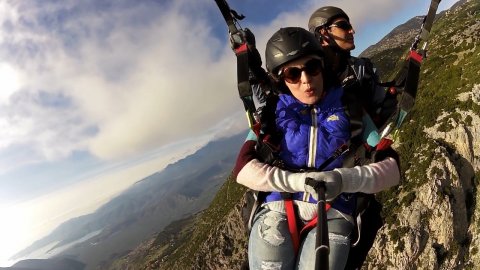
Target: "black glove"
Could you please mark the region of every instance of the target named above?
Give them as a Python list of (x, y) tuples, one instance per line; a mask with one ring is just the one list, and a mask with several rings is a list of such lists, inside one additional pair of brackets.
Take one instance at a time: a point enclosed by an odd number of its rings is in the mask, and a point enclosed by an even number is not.
[(245, 43), (247, 44), (248, 53), (249, 67), (254, 71), (261, 67), (262, 63), (261, 57), (256, 47), (256, 42), (255, 37), (253, 33), (250, 29), (246, 28), (235, 33), (230, 35), (230, 45), (233, 50), (236, 50), (237, 48)]
[(246, 39), (248, 49), (249, 67), (254, 71), (262, 66), (262, 62), (261, 57), (256, 47), (256, 42), (254, 34), (247, 28), (245, 28), (244, 33), (245, 41)]
[(255, 48), (256, 46), (256, 41), (255, 37), (253, 33), (249, 28), (245, 28), (245, 30), (243, 30), (245, 39), (250, 50), (250, 47)]
[(373, 158), (374, 162), (378, 162), (390, 157), (395, 159), (399, 170), (401, 171), (400, 164), (400, 159), (398, 154), (395, 150), (390, 147), (387, 148), (382, 150), (378, 150), (374, 152)]

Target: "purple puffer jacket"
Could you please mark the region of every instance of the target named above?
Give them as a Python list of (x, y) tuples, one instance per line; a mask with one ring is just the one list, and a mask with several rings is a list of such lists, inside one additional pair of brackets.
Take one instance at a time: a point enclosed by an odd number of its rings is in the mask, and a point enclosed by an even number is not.
[[(318, 103), (314, 105), (304, 105), (291, 95), (286, 94), (281, 95), (277, 104), (276, 115), (276, 124), (283, 137), (281, 146), (282, 150), (280, 154), (281, 159), (285, 162), (288, 167), (296, 169), (317, 168), (337, 150), (341, 145), (346, 143), (350, 138), (350, 123), (341, 100), (343, 93), (342, 87), (329, 90), (323, 99)], [(341, 167), (343, 159), (339, 158), (328, 166), (325, 170), (331, 170), (335, 168)]]
[[(287, 94), (281, 95), (277, 104), (276, 113), (276, 123), (277, 127), (283, 136), (281, 144), (281, 149), (280, 157), (288, 168), (293, 169), (314, 169), (320, 167), (325, 160), (332, 156), (335, 151), (342, 145), (347, 143), (350, 138), (350, 122), (341, 99), (343, 94), (343, 87), (329, 89), (321, 101), (314, 105), (306, 105), (300, 102), (291, 95)], [(355, 204), (352, 194), (341, 194), (331, 206), (347, 214), (352, 214)], [(343, 158), (339, 157), (328, 165), (324, 170), (326, 171), (341, 167), (343, 162)], [(281, 200), (280, 193), (273, 192), (267, 196), (267, 202), (272, 201)], [(293, 195), (293, 199), (307, 200), (313, 203), (315, 201), (310, 195), (309, 198), (304, 198), (303, 193), (298, 193)]]

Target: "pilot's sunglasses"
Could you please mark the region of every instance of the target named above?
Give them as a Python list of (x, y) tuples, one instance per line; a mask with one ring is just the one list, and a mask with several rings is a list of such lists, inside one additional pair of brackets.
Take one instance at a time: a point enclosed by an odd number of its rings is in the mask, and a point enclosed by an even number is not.
[(334, 23), (333, 23), (328, 27), (330, 27), (334, 26), (343, 30), (348, 31), (352, 29), (353, 27), (349, 22), (345, 21), (339, 21)]
[(280, 77), (284, 79), (286, 82), (294, 84), (299, 82), (301, 75), (303, 71), (308, 75), (311, 76), (315, 76), (319, 74), (322, 70), (322, 61), (318, 59), (311, 59), (305, 63), (303, 67), (299, 68), (300, 67), (288, 67), (283, 69), (280, 73)]

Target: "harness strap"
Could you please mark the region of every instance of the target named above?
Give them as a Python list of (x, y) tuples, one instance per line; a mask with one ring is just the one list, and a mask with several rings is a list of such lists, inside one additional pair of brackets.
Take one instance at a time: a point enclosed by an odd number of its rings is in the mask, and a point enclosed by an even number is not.
[[(436, 15), (436, 11), (441, 0), (431, 0), (430, 6), (427, 14), (424, 18), (421, 28), (420, 33), (416, 36), (409, 53), (400, 72), (396, 76), (394, 80), (395, 87), (402, 89), (402, 95), (397, 106), (397, 110), (390, 118), (381, 129), (383, 134), (388, 134), (395, 129), (397, 131), (402, 124), (406, 116), (414, 106), (415, 100), (417, 93), (420, 73), (420, 69), (423, 59), (426, 58), (426, 50), (428, 38)], [(424, 46), (420, 49), (416, 49), (422, 40)]]
[(362, 224), (361, 223), (361, 214), (358, 214), (356, 218), (357, 237), (357, 238), (355, 242), (351, 244), (352, 247), (356, 247), (360, 242), (361, 238), (361, 228)]
[(294, 249), (296, 255), (298, 254), (300, 241), (299, 236), (299, 232), (298, 230), (296, 216), (292, 198), (289, 198), (284, 200), (285, 208), (286, 212), (289, 231), (291, 236)]
[(242, 20), (245, 16), (239, 14), (230, 8), (226, 0), (215, 0), (227, 24), (230, 36), (231, 44), (237, 58), (237, 73), (238, 89), (239, 95), (244, 105), (245, 110), (249, 126), (258, 136), (260, 127), (254, 116), (256, 109), (253, 98), (253, 92), (249, 80), (249, 69), (248, 50), (247, 41), (244, 35), (244, 30), (237, 26), (237, 20)]
[(377, 151), (384, 150), (391, 146), (393, 143), (393, 141), (389, 139), (385, 138), (382, 138), (378, 144), (377, 143), (376, 149)]
[(246, 114), (247, 119), (249, 126), (258, 136), (260, 127), (253, 115), (256, 111), (256, 109), (253, 98), (253, 93), (251, 85), (249, 81), (248, 53), (247, 44), (245, 42), (238, 47), (234, 49), (237, 59), (237, 76), (239, 97), (240, 97), (243, 103)]
[[(316, 226), (318, 221), (317, 217), (314, 217), (313, 219), (308, 222), (308, 223), (304, 225), (300, 231), (300, 238), (303, 238), (303, 235), (312, 229)], [(327, 211), (331, 208), (331, 204), (327, 203), (326, 206), (326, 211)]]
[[(299, 231), (297, 223), (297, 218), (292, 198), (285, 198), (284, 201), (287, 219), (289, 230), (294, 248), (295, 254), (296, 256), (298, 253), (300, 244), (300, 240), (304, 237), (304, 234), (314, 228), (317, 224), (317, 217), (315, 217), (306, 224), (302, 226)], [(326, 206), (326, 212), (331, 208), (331, 205), (327, 203)]]

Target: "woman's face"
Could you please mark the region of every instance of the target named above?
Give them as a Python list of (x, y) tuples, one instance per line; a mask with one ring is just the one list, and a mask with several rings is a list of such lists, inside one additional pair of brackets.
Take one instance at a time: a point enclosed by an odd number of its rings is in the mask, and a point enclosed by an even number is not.
[(323, 94), (323, 72), (321, 60), (314, 56), (306, 56), (288, 63), (282, 67), (281, 78), (284, 79), (286, 85), (294, 97), (304, 104), (311, 105), (317, 103), (321, 98)]

